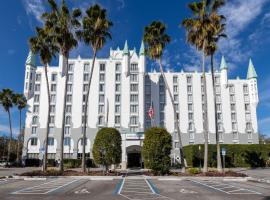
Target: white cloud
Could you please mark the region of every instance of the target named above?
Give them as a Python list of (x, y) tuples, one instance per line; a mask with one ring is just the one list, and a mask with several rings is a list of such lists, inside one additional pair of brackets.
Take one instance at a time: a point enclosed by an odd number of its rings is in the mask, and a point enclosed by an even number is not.
[(23, 2), (27, 15), (33, 15), (38, 22), (42, 22), (41, 19), (42, 12), (43, 14), (45, 10), (44, 1), (42, 0), (23, 0)]

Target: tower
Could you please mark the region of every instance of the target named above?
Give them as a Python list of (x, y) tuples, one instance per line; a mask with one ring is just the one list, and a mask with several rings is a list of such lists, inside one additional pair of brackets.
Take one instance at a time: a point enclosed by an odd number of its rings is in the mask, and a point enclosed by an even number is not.
[(35, 79), (36, 67), (36, 56), (32, 53), (34, 52), (30, 51), (27, 58), (25, 65), (25, 77), (24, 94), (27, 99), (31, 98), (33, 96), (34, 88)]
[(126, 39), (123, 51), (123, 66), (125, 75), (127, 76), (129, 75), (129, 71), (130, 65), (129, 67), (130, 63), (130, 56), (128, 47), (128, 43)]
[(249, 80), (249, 88), (250, 98), (250, 102), (255, 105), (257, 105), (259, 101), (258, 96), (257, 79), (257, 74), (255, 68), (251, 59), (249, 60), (249, 64), (247, 76), (247, 80)]
[(145, 73), (146, 69), (145, 68), (145, 63), (146, 65), (145, 60), (146, 60), (145, 57), (145, 49), (144, 42), (142, 41), (139, 54), (139, 69), (140, 71), (138, 72), (143, 73)]
[(221, 76), (221, 84), (223, 87), (227, 87), (228, 81), (228, 69), (227, 64), (225, 60), (224, 56), (222, 56), (220, 68)]

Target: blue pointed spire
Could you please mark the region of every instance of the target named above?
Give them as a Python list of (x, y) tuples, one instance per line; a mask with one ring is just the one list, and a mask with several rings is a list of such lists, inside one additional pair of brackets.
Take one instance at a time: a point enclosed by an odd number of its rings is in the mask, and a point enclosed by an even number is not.
[(129, 54), (128, 43), (126, 39), (123, 52), (124, 55), (128, 55)]
[(227, 70), (228, 69), (226, 61), (224, 57), (225, 56), (222, 56), (221, 65), (220, 66), (220, 70), (226, 69)]
[(145, 55), (145, 50), (144, 41), (142, 39), (142, 41), (139, 54), (141, 55)]
[(34, 53), (30, 50), (28, 56), (26, 60), (26, 65), (29, 65), (33, 67), (36, 67), (36, 57)]
[(249, 61), (248, 73), (247, 74), (247, 79), (257, 78), (257, 74), (255, 68), (251, 59)]

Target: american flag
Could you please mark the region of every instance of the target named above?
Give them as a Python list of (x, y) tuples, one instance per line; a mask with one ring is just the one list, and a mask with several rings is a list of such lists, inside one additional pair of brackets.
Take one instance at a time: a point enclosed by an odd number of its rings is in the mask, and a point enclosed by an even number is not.
[(154, 116), (154, 113), (153, 102), (152, 102), (150, 107), (148, 111), (148, 115), (152, 120)]

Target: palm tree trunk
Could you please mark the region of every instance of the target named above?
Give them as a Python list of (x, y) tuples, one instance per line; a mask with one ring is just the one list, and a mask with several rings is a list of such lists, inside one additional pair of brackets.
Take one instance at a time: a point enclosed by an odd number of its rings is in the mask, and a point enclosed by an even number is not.
[(161, 73), (164, 80), (165, 86), (169, 94), (170, 99), (173, 107), (174, 117), (174, 128), (178, 129), (177, 130), (178, 137), (179, 143), (180, 155), (182, 168), (182, 172), (185, 173), (185, 167), (184, 154), (182, 142), (180, 129), (179, 124), (179, 122), (177, 118), (176, 107), (175, 109), (174, 99), (173, 97), (170, 89), (166, 78), (163, 69), (162, 64), (160, 58), (158, 61), (160, 68)]
[(19, 132), (20, 130), (17, 140), (17, 150), (16, 163), (19, 163), (19, 155), (20, 143), (19, 139), (21, 138), (19, 138), (22, 133), (21, 124), (21, 108), (19, 111)]
[(204, 104), (203, 111), (204, 115), (203, 120), (204, 138), (205, 138), (204, 151), (204, 162), (203, 171), (205, 174), (208, 170), (208, 135), (209, 131), (208, 124), (208, 114), (207, 97), (207, 91), (206, 82), (205, 65), (205, 40), (203, 44), (202, 61), (202, 74), (204, 89)]
[(83, 125), (83, 146), (82, 163), (82, 170), (85, 174), (86, 170), (86, 165), (85, 150), (86, 134), (87, 118), (88, 118), (87, 114), (88, 106), (88, 102), (90, 91), (90, 89), (94, 68), (96, 56), (96, 49), (94, 49), (93, 53), (93, 57), (91, 69), (90, 74), (88, 85), (86, 97), (85, 102), (84, 118)]
[(10, 159), (10, 153), (11, 149), (12, 135), (12, 128), (11, 119), (10, 110), (6, 111), (8, 112), (9, 122), (10, 133), (10, 137), (8, 145), (8, 156), (7, 160), (9, 163)]
[(61, 135), (60, 148), (60, 171), (63, 172), (64, 170), (64, 164), (63, 160), (64, 150), (64, 143), (65, 127), (65, 123), (66, 107), (66, 92), (68, 81), (68, 77), (67, 79), (68, 73), (68, 61), (69, 55), (64, 53), (63, 55), (65, 63), (65, 78), (64, 95), (64, 102), (63, 106), (62, 123)]
[(44, 68), (45, 69), (45, 73), (47, 89), (48, 106), (47, 122), (46, 127), (46, 132), (45, 145), (44, 143), (45, 147), (45, 151), (43, 165), (43, 171), (47, 171), (47, 167), (48, 151), (48, 145), (49, 129), (49, 125), (50, 121), (49, 123), (50, 115), (50, 93), (48, 77), (48, 74), (47, 63)]
[(218, 172), (222, 172), (221, 159), (220, 152), (220, 148), (219, 137), (217, 121), (218, 121), (217, 114), (216, 96), (215, 80), (214, 71), (214, 62), (213, 60), (214, 56), (212, 53), (211, 58), (211, 73), (212, 77), (213, 91), (214, 95), (213, 93), (214, 104), (215, 120), (215, 126), (216, 138), (217, 158), (217, 168)]

